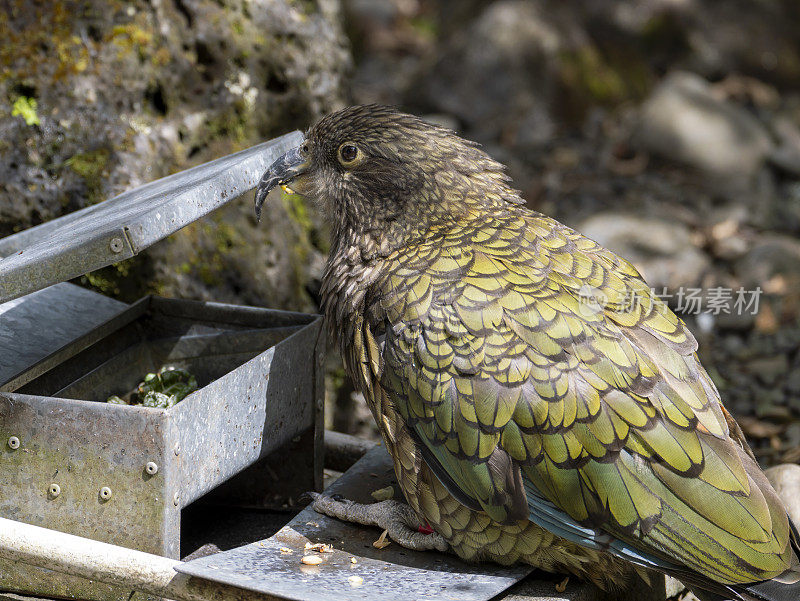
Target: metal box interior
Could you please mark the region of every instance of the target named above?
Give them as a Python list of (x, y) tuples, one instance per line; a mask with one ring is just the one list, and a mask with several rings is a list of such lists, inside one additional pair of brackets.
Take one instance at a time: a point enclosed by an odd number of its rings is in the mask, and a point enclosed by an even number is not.
[[(273, 498), (259, 470), (270, 453), (291, 444), (302, 445), (303, 464), (293, 470), (305, 487), (320, 487), (322, 463), (322, 326), (317, 316), (248, 307), (147, 297), (15, 377), (10, 392), (0, 392), (0, 514), (9, 518), (179, 559), (181, 509), (248, 468), (248, 486), (237, 485), (235, 479), (214, 495), (217, 500), (264, 507)], [(169, 410), (107, 404), (106, 397), (133, 389), (145, 374), (167, 364), (187, 368), (197, 377), (200, 388)], [(85, 581), (43, 573), (38, 569), (0, 562), (0, 588), (44, 595), (100, 599), (126, 598), (126, 593)]]

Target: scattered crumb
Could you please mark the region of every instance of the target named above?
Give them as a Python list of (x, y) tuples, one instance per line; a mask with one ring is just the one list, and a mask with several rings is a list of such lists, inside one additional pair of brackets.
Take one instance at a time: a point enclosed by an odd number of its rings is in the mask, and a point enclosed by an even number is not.
[(377, 478), (378, 476), (378, 474), (376, 473), (370, 473), (369, 475), (370, 477)]
[(357, 561), (356, 557), (351, 557), (350, 560), (351, 564), (356, 564), (357, 562)]
[(292, 554), (293, 552), (293, 550), (287, 547), (281, 547), (280, 550), (281, 554)]
[(570, 578), (568, 575), (564, 580), (554, 586), (557, 593), (562, 593), (565, 591)]
[(332, 545), (328, 544), (306, 542), (304, 548), (306, 550), (316, 551), (322, 553), (332, 553), (333, 549)]
[(383, 501), (388, 500), (393, 498), (394, 494), (394, 489), (392, 486), (388, 486), (374, 491), (370, 495), (377, 501)]
[(390, 545), (390, 541), (386, 540), (388, 535), (388, 531), (384, 530), (380, 537), (372, 543), (374, 547), (378, 549), (382, 549)]
[(301, 561), (303, 564), (315, 566), (321, 564), (324, 560), (318, 555), (307, 555), (302, 557)]
[(354, 586), (359, 586), (364, 583), (363, 582), (363, 578), (359, 576), (350, 576), (348, 579), (351, 585)]
[(312, 521), (308, 521), (307, 523), (306, 521), (306, 525), (319, 528), (319, 524), (316, 522)]

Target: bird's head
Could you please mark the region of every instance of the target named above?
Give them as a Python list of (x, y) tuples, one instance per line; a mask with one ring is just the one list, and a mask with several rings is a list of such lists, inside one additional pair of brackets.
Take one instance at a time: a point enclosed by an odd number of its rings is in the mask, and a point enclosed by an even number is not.
[(478, 148), (476, 144), (462, 139), (451, 131), (388, 107), (370, 105), (350, 107), (326, 116), (307, 132), (304, 142), (275, 161), (262, 177), (255, 196), (256, 212), (259, 217), (268, 192), (280, 184), (322, 205), (332, 219), (335, 232), (349, 231), (357, 237), (391, 236), (396, 240), (424, 233), (432, 225), (448, 221), (459, 222), (479, 215), (482, 208), (520, 201), (516, 192), (510, 188), (503, 167)]

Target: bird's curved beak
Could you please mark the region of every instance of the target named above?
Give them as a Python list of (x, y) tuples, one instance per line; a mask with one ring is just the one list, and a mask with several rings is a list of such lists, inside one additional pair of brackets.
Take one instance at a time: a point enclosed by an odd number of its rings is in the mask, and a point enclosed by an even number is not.
[(269, 192), (278, 185), (284, 186), (290, 184), (293, 179), (305, 173), (309, 166), (309, 161), (301, 155), (301, 145), (290, 150), (274, 161), (263, 175), (256, 189), (255, 200), (255, 211), (258, 222), (260, 221), (262, 206)]

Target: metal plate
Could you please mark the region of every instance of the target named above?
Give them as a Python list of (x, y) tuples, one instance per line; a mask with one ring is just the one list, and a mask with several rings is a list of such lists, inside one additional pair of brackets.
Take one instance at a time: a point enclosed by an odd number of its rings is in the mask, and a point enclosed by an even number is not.
[(301, 141), (302, 133), (292, 132), (276, 139), (155, 181), (105, 201), (0, 240), (0, 270), (0, 302), (11, 300), (53, 284), (73, 278), (133, 256), (155, 243), (254, 187), (264, 170), (281, 154)]
[[(60, 349), (126, 309), (126, 304), (68, 283), (61, 283), (21, 298), (0, 304), (0, 391), (13, 391), (25, 381), (12, 382), (16, 377)], [(29, 379), (36, 375), (29, 373)]]
[[(182, 573), (296, 601), (373, 601), (377, 599), (390, 599), (394, 601), (425, 601), (430, 600), (487, 601), (522, 579), (533, 570), (530, 566), (503, 567), (490, 564), (468, 564), (451, 555), (432, 552), (413, 552), (394, 544), (379, 550), (371, 545), (381, 534), (378, 529), (345, 523), (319, 514), (308, 507), (275, 535), (266, 540), (183, 564), (176, 569)], [(369, 452), (326, 491), (360, 502), (373, 502), (370, 492), (394, 483), (394, 474), (390, 458), (383, 447), (376, 447)], [(325, 562), (315, 567), (300, 562), (306, 542), (333, 544), (334, 552), (321, 554)], [(351, 579), (355, 575), (363, 580)]]

